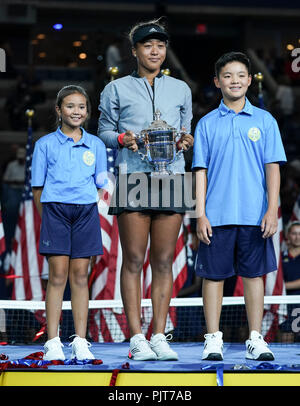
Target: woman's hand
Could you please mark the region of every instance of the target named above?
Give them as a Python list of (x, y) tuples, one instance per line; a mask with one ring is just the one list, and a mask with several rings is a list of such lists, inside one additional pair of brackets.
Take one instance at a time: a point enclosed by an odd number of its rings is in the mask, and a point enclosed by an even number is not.
[[(178, 150), (182, 149), (185, 151), (189, 149), (189, 148), (193, 146), (194, 140), (193, 136), (184, 132), (183, 132), (181, 137), (177, 144), (177, 146)], [(185, 131), (185, 129), (182, 129), (182, 131)]]
[(135, 152), (138, 150), (138, 146), (136, 142), (136, 137), (134, 133), (132, 131), (128, 130), (129, 131), (126, 131), (124, 136), (123, 139), (123, 146)]

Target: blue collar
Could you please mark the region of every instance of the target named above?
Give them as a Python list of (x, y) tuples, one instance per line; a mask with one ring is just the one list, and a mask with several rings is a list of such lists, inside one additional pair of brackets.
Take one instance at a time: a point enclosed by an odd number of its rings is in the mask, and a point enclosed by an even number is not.
[[(90, 143), (87, 136), (87, 132), (81, 127), (82, 132), (82, 136), (80, 140), (75, 144), (78, 145), (83, 145), (89, 148), (90, 148)], [(71, 137), (69, 137), (62, 132), (60, 127), (57, 128), (56, 134), (61, 144), (63, 144)]]
[[(243, 110), (240, 111), (239, 114), (244, 113), (250, 115), (254, 114), (253, 113), (253, 107), (252, 105), (246, 97), (245, 99), (245, 104)], [(220, 104), (218, 108), (222, 116), (224, 116), (230, 112), (230, 111), (234, 111), (227, 107), (222, 99)]]

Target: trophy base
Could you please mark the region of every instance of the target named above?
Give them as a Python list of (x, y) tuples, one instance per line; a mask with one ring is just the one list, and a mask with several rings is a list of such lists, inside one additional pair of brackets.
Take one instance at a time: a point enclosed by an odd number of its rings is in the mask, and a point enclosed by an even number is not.
[(151, 172), (150, 176), (153, 177), (166, 177), (170, 175), (170, 172), (167, 171), (163, 172), (157, 171), (153, 171), (155, 172)]
[(153, 177), (159, 177), (168, 176), (170, 175), (170, 171), (167, 170), (166, 166), (166, 162), (163, 161), (155, 164), (155, 169), (151, 174), (150, 176)]

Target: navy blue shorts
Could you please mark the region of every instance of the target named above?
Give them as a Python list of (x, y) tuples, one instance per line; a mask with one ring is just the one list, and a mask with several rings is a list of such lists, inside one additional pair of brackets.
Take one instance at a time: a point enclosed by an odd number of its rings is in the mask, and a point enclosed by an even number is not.
[(277, 269), (277, 263), (272, 238), (263, 239), (260, 226), (249, 226), (230, 225), (214, 227), (210, 245), (200, 242), (196, 262), (196, 274), (201, 277), (214, 280), (223, 280), (234, 275), (251, 278), (261, 276)]
[(103, 254), (100, 220), (98, 212), (98, 208), (96, 203), (88, 204), (68, 204), (52, 202), (50, 203), (43, 203), (42, 222), (40, 237), (39, 250), (40, 254), (45, 255), (65, 255), (71, 258), (83, 258)]

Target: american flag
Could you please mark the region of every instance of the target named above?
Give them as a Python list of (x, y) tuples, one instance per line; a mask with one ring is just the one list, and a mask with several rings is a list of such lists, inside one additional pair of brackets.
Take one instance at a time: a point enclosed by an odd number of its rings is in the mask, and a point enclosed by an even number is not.
[[(91, 300), (111, 299), (121, 300), (120, 283), (120, 275), (122, 260), (122, 252), (119, 238), (117, 221), (116, 216), (108, 215), (108, 205), (102, 202), (99, 205), (99, 211), (102, 233), (104, 254), (97, 257), (95, 265), (90, 276), (91, 294)], [(90, 317), (89, 334), (94, 341), (111, 341), (120, 342), (129, 338), (129, 333), (123, 308), (111, 309), (91, 310)], [(186, 254), (183, 231), (182, 226), (176, 247), (173, 264), (173, 297), (175, 297), (185, 282), (187, 273)], [(142, 298), (151, 298), (151, 269), (149, 261), (149, 248), (146, 253), (141, 279), (142, 290), (141, 294)], [(149, 338), (152, 332), (152, 308), (142, 308), (141, 320), (142, 320), (142, 332)], [(107, 149), (108, 165), (108, 171), (114, 174), (114, 164), (116, 155), (116, 151), (111, 149)], [(167, 321), (166, 331), (172, 331), (177, 320), (174, 310), (170, 309)], [(114, 185), (112, 183), (109, 192), (111, 196)], [(110, 199), (105, 198), (106, 202)]]
[(15, 235), (11, 257), (10, 274), (15, 275), (12, 296), (12, 300), (30, 300), (39, 301), (44, 300), (45, 293), (42, 287), (41, 280), (42, 273), (47, 273), (48, 265), (46, 259), (39, 254), (39, 240), (41, 219), (33, 201), (33, 197), (31, 189), (31, 168), (33, 148), (32, 131), (31, 125), (29, 127), (26, 148), (25, 181), (21, 204), (20, 205), (18, 222), (16, 228)]
[(2, 216), (1, 205), (0, 203), (0, 255), (1, 255), (5, 252), (6, 248), (4, 232), (4, 228), (2, 220)]
[(293, 207), (292, 213), (291, 217), (290, 222), (296, 221), (300, 221), (300, 195), (299, 195)]
[[(265, 296), (280, 295), (285, 295), (286, 292), (283, 275), (281, 249), (283, 241), (283, 224), (282, 220), (280, 203), (279, 201), (278, 214), (278, 229), (276, 233), (273, 237), (273, 242), (278, 266), (277, 270), (266, 275), (264, 279), (265, 287)], [(287, 306), (284, 304), (274, 304), (270, 305), (266, 305), (265, 308), (262, 326), (264, 331), (266, 331), (265, 338), (268, 342), (274, 341), (279, 325), (284, 321), (287, 314)]]
[[(263, 278), (264, 282), (265, 296), (280, 295), (285, 295), (286, 293), (283, 276), (281, 252), (281, 248), (283, 240), (283, 226), (280, 202), (279, 200), (278, 215), (278, 228), (276, 234), (272, 237), (278, 266), (277, 270), (266, 274)], [(287, 312), (286, 305), (282, 304), (267, 304), (264, 308), (264, 312), (262, 324), (262, 331), (267, 342), (270, 342), (274, 340), (279, 326), (285, 319)], [(234, 292), (234, 296), (244, 296), (242, 278), (238, 276)]]

